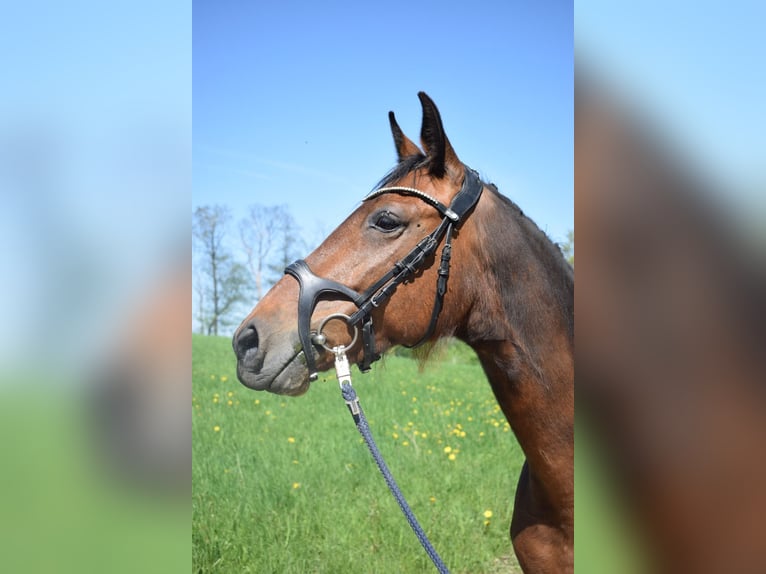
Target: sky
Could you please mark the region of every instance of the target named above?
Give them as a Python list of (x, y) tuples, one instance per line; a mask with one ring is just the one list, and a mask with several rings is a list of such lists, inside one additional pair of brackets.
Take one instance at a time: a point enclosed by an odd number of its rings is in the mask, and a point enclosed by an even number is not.
[(352, 211), (362, 198), (396, 162), (387, 114), (392, 109), (406, 135), (419, 142), (421, 111), (417, 91), (428, 92), (440, 110), (446, 133), (460, 158), (517, 203), (555, 241), (563, 242), (573, 226), (573, 8), (571, 2), (491, 2), (473, 5), (398, 1), (381, 3), (317, 2), (193, 2), (193, 206), (220, 204), (229, 206), (236, 221), (245, 215), (249, 204), (287, 205), (312, 249)]

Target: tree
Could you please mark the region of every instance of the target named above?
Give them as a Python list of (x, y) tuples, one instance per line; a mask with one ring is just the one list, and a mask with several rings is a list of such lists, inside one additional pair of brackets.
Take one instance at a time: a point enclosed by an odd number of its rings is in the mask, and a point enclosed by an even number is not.
[(218, 335), (220, 328), (233, 324), (229, 317), (238, 304), (247, 301), (247, 273), (245, 267), (234, 260), (225, 243), (230, 216), (228, 210), (221, 206), (201, 206), (195, 210), (193, 218), (193, 236), (195, 250), (197, 254), (195, 269), (196, 290), (198, 297), (198, 319), (201, 331), (209, 335)]
[(256, 302), (261, 299), (268, 285), (263, 284), (265, 280), (264, 271), (270, 267), (269, 259), (274, 253), (280, 227), (285, 217), (289, 217), (286, 206), (265, 206), (256, 204), (250, 206), (248, 216), (239, 222), (240, 239), (247, 258), (247, 266), (254, 280)]
[(302, 255), (303, 244), (300, 238), (300, 229), (292, 216), (289, 212), (286, 207), (282, 207), (277, 215), (276, 222), (275, 253), (269, 266), (272, 281), (276, 283), (284, 274), (284, 269), (291, 263)]
[(561, 250), (564, 256), (569, 263), (574, 267), (574, 231), (570, 229), (567, 233), (567, 242), (561, 245)]

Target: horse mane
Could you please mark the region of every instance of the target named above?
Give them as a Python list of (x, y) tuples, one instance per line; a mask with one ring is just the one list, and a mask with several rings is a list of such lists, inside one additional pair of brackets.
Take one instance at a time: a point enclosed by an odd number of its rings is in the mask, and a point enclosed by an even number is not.
[(509, 198), (502, 194), (494, 183), (484, 183), (491, 190), (499, 200), (508, 205), (512, 212), (516, 212), (518, 219), (523, 220), (529, 232), (538, 239), (546, 254), (551, 258), (550, 263), (557, 267), (561, 267), (569, 277), (573, 284), (574, 278), (574, 273), (571, 265), (564, 256), (559, 244), (553, 241), (545, 232), (541, 230), (533, 220), (526, 216), (521, 208)]
[[(531, 253), (543, 268), (551, 291), (565, 320), (570, 339), (574, 339), (574, 270), (564, 256), (559, 245), (550, 239), (548, 235), (540, 229), (534, 221), (525, 215), (522, 209), (510, 199), (501, 193), (495, 185), (490, 183), (485, 185), (504, 209), (494, 211), (492, 216), (500, 218), (499, 222), (490, 228), (488, 223), (481, 228), (491, 232), (494, 239), (490, 242), (484, 242), (485, 245), (498, 245), (497, 249), (488, 251), (487, 255), (491, 264), (491, 268), (497, 276), (499, 285), (512, 285), (516, 280), (514, 276), (518, 269), (508, 264), (507, 246), (522, 240)], [(509, 301), (510, 296), (506, 296), (505, 308), (508, 313), (513, 312), (517, 301)], [(521, 231), (520, 236), (516, 235), (515, 228)]]

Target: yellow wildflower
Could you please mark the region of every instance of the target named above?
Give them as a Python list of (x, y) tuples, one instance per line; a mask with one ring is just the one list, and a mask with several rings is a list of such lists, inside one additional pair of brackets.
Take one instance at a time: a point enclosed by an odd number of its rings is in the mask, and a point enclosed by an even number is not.
[(302, 485), (298, 482), (294, 482), (292, 485), (292, 488), (295, 489), (299, 489), (301, 486)]
[(484, 511), (483, 515), (486, 519), (490, 519), (493, 515), (493, 512), (490, 510), (488, 509)]
[(451, 461), (454, 461), (456, 459), (456, 455), (455, 453), (451, 453), (448, 455), (448, 459)]
[(452, 448), (449, 446), (445, 446), (443, 450), (444, 452), (444, 453), (448, 454), (452, 452)]
[(220, 427), (221, 426), (215, 425), (213, 428), (214, 432), (219, 432), (221, 430)]
[(287, 440), (290, 443), (295, 443), (295, 438), (293, 437), (288, 437)]

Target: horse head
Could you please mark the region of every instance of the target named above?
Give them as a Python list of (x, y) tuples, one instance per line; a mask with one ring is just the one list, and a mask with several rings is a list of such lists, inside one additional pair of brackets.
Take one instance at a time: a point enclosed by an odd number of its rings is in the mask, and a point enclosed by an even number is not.
[[(327, 370), (333, 363), (332, 346), (345, 346), (349, 359), (365, 369), (385, 350), (396, 345), (414, 345), (452, 328), (470, 303), (469, 286), (461, 286), (461, 297), (441, 306), (450, 267), (454, 268), (450, 289), (460, 280), (463, 264), (459, 257), (451, 259), (451, 239), (476, 204), (484, 186), (476, 174), (461, 163), (447, 137), (437, 107), (423, 91), (419, 95), (422, 106), (421, 149), (403, 133), (391, 111), (388, 116), (399, 162), (352, 214), (304, 261), (297, 262), (287, 268), (287, 274), (268, 292), (237, 329), (233, 341), (239, 379), (246, 387), (295, 396), (306, 392), (317, 371)], [(441, 264), (435, 262), (441, 246)]]

